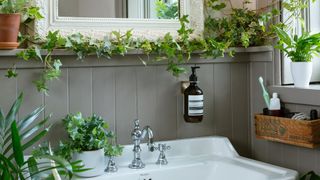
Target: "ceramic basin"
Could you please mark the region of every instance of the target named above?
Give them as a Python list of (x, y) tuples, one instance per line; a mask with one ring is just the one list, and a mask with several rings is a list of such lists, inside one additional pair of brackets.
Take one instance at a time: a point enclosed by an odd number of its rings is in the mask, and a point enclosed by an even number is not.
[(117, 173), (107, 173), (98, 177), (90, 178), (90, 180), (201, 180), (270, 180), (296, 180), (299, 174), (295, 171), (245, 158), (238, 155), (228, 139), (223, 137), (206, 137), (204, 138), (198, 138), (160, 142), (171, 146), (171, 150), (167, 151), (166, 153), (169, 164), (167, 165), (156, 165), (155, 163), (160, 152), (148, 152), (146, 144), (142, 144), (142, 160), (146, 163), (146, 168), (137, 170), (127, 168), (133, 158), (132, 145), (125, 146), (123, 156), (116, 159), (119, 169)]

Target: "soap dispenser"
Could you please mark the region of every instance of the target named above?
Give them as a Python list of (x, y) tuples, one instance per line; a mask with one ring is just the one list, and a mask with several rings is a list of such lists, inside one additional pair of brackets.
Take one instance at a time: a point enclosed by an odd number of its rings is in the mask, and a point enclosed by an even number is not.
[(192, 67), (191, 66), (192, 72), (192, 73), (189, 78), (190, 84), (185, 90), (184, 93), (184, 118), (186, 122), (193, 123), (198, 123), (202, 121), (203, 117), (204, 109), (203, 111), (204, 104), (204, 100), (203, 91), (198, 87), (198, 83), (197, 79), (196, 70), (200, 68), (201, 67), (196, 66)]

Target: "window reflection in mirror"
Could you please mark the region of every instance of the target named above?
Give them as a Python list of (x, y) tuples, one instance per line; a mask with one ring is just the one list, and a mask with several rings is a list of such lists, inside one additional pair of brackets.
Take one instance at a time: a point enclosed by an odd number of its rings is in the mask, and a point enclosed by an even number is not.
[(59, 0), (59, 11), (58, 9), (59, 16), (66, 17), (78, 17), (101, 18), (127, 18), (150, 19), (179, 19), (179, 0)]

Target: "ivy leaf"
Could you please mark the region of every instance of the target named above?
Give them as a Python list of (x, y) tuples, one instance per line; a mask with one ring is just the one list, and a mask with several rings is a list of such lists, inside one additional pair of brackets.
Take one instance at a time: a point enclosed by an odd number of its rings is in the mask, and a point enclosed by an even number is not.
[(43, 58), (42, 57), (40, 48), (37, 46), (34, 47), (35, 54), (43, 63)]
[(53, 67), (54, 65), (55, 70), (60, 70), (60, 68), (62, 65), (61, 61), (58, 59), (57, 58), (54, 62)]
[(15, 66), (7, 70), (7, 74), (5, 76), (8, 78), (14, 78), (18, 76), (18, 73), (16, 71), (16, 67)]

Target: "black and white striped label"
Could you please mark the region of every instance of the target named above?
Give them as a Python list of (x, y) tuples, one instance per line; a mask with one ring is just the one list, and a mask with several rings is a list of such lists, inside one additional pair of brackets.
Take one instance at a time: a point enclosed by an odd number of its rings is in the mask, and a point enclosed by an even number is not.
[(202, 116), (203, 114), (203, 95), (189, 95), (188, 98), (189, 102), (188, 103), (188, 115), (191, 116)]

